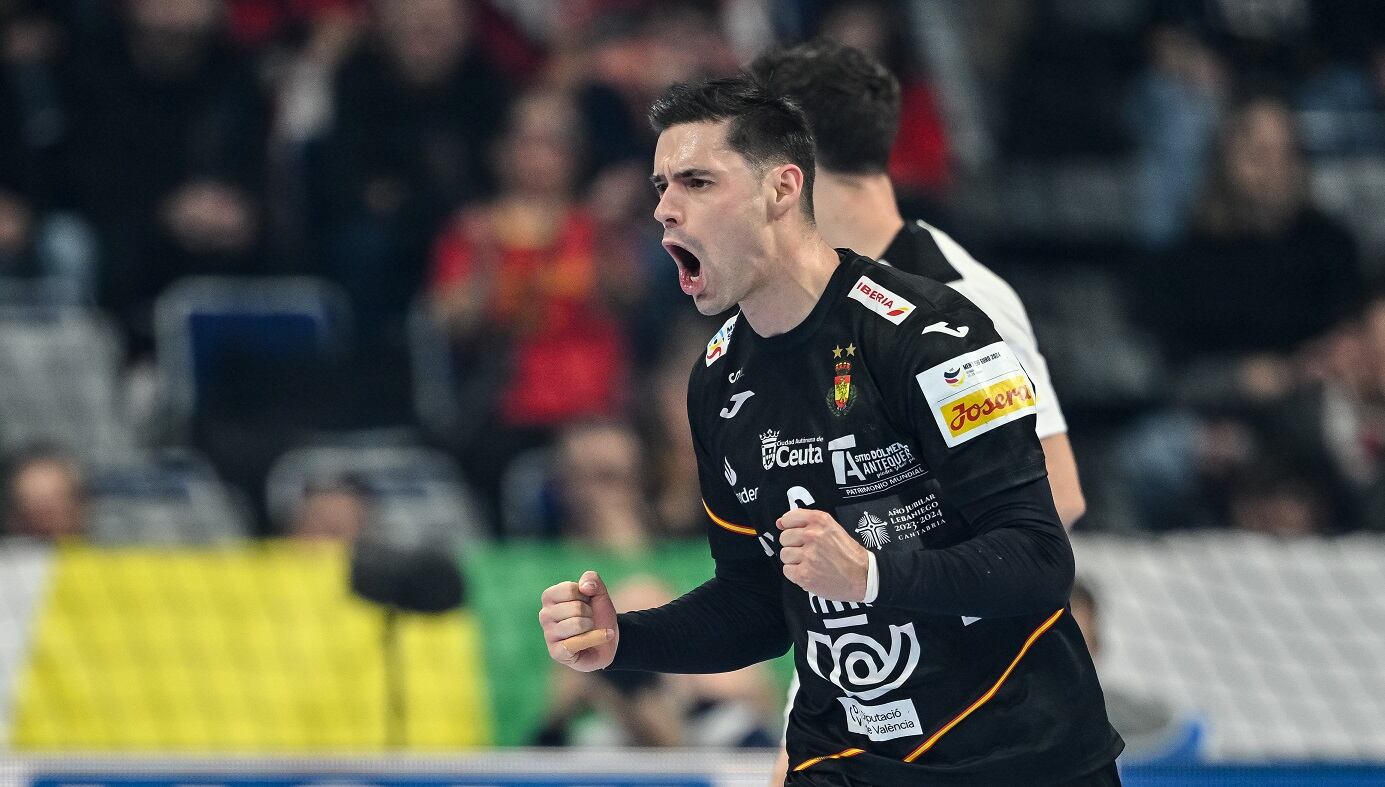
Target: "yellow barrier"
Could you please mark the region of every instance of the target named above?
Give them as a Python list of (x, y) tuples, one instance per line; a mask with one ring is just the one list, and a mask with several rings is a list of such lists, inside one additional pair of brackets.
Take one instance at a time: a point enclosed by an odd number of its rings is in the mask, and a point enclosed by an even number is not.
[(388, 701), (384, 612), (349, 594), (346, 552), (339, 548), (272, 543), (227, 549), (187, 550), (61, 548), (18, 690), (12, 745), (20, 750), (377, 751), (386, 749), (439, 750), (487, 745), (492, 739), (477, 623), (467, 612), (432, 617), (406, 615), (399, 619), (396, 683), (404, 700), (395, 707)]

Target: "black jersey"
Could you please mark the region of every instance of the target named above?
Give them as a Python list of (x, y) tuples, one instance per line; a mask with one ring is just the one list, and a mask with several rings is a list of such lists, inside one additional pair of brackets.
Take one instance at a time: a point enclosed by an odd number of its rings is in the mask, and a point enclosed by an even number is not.
[[(713, 554), (719, 565), (755, 563), (780, 577), (782, 608), (802, 683), (789, 718), (787, 742), (791, 768), (819, 768), (866, 775), (880, 783), (911, 783), (921, 775), (947, 783), (1043, 783), (1083, 775), (1112, 761), (1123, 744), (1108, 723), (1091, 659), (1061, 593), (1038, 599), (987, 600), (937, 594), (934, 598), (911, 598), (910, 572), (926, 571), (928, 557), (983, 535), (965, 512), (968, 504), (1024, 485), (1046, 484), (1044, 458), (1032, 421), (1037, 399), (1023, 368), (982, 312), (950, 288), (841, 251), (843, 260), (805, 322), (779, 337), (759, 337), (739, 315), (728, 320), (712, 339), (690, 378), (689, 405)], [(825, 510), (877, 557), (881, 587), (874, 604), (836, 602), (809, 594), (782, 577), (775, 521), (793, 506)], [(1048, 538), (1071, 551), (1054, 513)]]

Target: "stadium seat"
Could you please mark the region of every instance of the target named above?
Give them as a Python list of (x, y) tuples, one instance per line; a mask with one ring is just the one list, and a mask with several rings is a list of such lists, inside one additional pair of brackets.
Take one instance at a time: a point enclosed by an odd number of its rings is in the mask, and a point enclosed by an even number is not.
[(245, 406), (254, 407), (266, 398), (290, 396), (296, 391), (284, 382), (336, 360), (349, 346), (351, 327), (350, 311), (345, 297), (336, 286), (321, 280), (297, 277), (274, 277), (251, 279), (197, 277), (180, 280), (160, 297), (156, 306), (156, 343), (158, 362), (168, 388), (168, 402), (173, 418), (185, 421), (195, 416), (210, 391), (244, 390), (251, 385), (258, 389)]
[(121, 349), (113, 329), (95, 313), (79, 309), (30, 304), (24, 305), (8, 304), (0, 307), (0, 453), (6, 454), (36, 443), (57, 444), (89, 462), (115, 461), (136, 451), (136, 438), (121, 406), (119, 392)]
[(204, 545), (233, 542), (248, 534), (246, 511), (204, 459), (186, 450), (160, 454), (149, 458), (96, 469), (89, 480), (89, 539), (95, 543), (110, 546), (151, 545)]
[(461, 444), (465, 412), (459, 399), (458, 375), (447, 336), (430, 312), (426, 298), (421, 297), (412, 303), (408, 316), (408, 342), (414, 413), (419, 423), (431, 437), (453, 444)]
[(1310, 180), (1313, 199), (1320, 208), (1343, 221), (1356, 235), (1362, 246), (1363, 260), (1376, 261), (1376, 268), (1366, 271), (1375, 275), (1385, 273), (1378, 260), (1385, 251), (1385, 222), (1380, 221), (1385, 212), (1385, 163), (1377, 157), (1344, 158), (1315, 161), (1311, 167)]
[(501, 480), (500, 501), (500, 518), (505, 534), (510, 537), (532, 538), (556, 536), (557, 509), (556, 490), (553, 478), (554, 450), (550, 448), (537, 448), (520, 453), (508, 466)]
[(365, 534), (379, 541), (406, 547), (429, 545), (455, 549), (488, 535), (481, 511), (455, 464), (447, 455), (430, 449), (405, 447), (315, 447), (292, 450), (276, 461), (268, 477), (266, 495), (270, 516), (283, 532), (297, 502), (310, 484), (349, 477), (366, 488), (374, 501), (373, 530)]

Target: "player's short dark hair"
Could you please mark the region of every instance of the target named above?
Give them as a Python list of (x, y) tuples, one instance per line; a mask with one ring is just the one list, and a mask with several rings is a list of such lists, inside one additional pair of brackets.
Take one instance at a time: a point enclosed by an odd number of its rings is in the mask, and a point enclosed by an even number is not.
[(853, 174), (876, 174), (885, 172), (899, 125), (901, 94), (899, 81), (882, 63), (863, 51), (825, 38), (789, 47), (778, 47), (764, 52), (751, 63), (750, 70), (771, 92), (788, 97), (802, 108), (809, 120), (821, 165), (830, 171)]
[(803, 111), (790, 99), (771, 94), (748, 73), (708, 80), (696, 83), (680, 83), (670, 86), (650, 107), (648, 117), (655, 131), (661, 133), (671, 126), (688, 123), (730, 121), (727, 136), (727, 145), (739, 154), (759, 173), (768, 166), (786, 163), (796, 164), (804, 173), (801, 203), (805, 214), (811, 222), (814, 216), (812, 195), (816, 163), (815, 147), (809, 123)]

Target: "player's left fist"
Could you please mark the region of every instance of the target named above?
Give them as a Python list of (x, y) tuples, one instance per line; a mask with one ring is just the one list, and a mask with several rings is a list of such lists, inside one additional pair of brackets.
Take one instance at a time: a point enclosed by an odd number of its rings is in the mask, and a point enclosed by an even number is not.
[(869, 552), (849, 535), (831, 515), (823, 511), (802, 508), (791, 510), (778, 519), (780, 554), (784, 576), (806, 591), (830, 600), (846, 602), (862, 602), (866, 596), (869, 566)]

